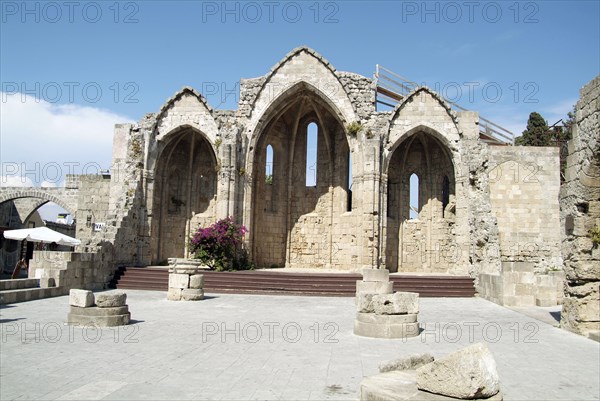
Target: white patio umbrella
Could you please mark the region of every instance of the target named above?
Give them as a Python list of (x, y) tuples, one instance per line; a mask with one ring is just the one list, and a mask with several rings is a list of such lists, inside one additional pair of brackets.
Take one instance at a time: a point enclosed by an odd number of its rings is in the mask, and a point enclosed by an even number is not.
[(73, 246), (81, 245), (81, 241), (77, 239), (60, 233), (45, 227), (39, 227), (37, 228), (26, 229), (8, 230), (4, 232), (4, 236), (6, 239), (21, 240), (26, 240), (30, 242), (45, 243), (55, 243), (60, 245)]

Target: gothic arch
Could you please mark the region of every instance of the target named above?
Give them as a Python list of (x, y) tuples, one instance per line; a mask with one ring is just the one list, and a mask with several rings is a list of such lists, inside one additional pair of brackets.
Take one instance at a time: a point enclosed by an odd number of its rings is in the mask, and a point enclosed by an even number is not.
[[(348, 156), (349, 146), (345, 132), (342, 114), (325, 94), (307, 82), (299, 82), (272, 102), (261, 118), (256, 131), (252, 133), (245, 171), (251, 172), (252, 184), (246, 188), (245, 224), (250, 228), (249, 242), (253, 259), (261, 266), (281, 265), (294, 266), (328, 266), (332, 265), (332, 242), (335, 235), (331, 229), (322, 228), (322, 235), (308, 235), (323, 227), (331, 227), (332, 223), (346, 208), (338, 210), (338, 203), (345, 207), (345, 202), (335, 202), (334, 200), (346, 195), (347, 171), (333, 168)], [(317, 169), (318, 175), (315, 187), (305, 187), (306, 166), (306, 132), (308, 125), (314, 122), (318, 127)], [(274, 178), (271, 190), (270, 206), (263, 198), (266, 192), (264, 172), (265, 152), (269, 143), (278, 156), (273, 167)]]
[[(264, 122), (269, 110), (283, 98), (287, 98), (289, 91), (294, 89), (298, 84), (306, 84), (320, 93), (321, 98), (326, 100), (339, 114), (341, 120), (344, 124), (356, 120), (356, 110), (338, 76), (334, 67), (323, 57), (310, 48), (304, 46), (294, 49), (289, 53), (277, 64), (271, 70), (265, 77), (257, 94), (253, 98), (250, 108), (251, 112), (246, 134), (251, 135), (261, 131), (260, 125)], [(306, 64), (306, 68), (300, 70), (294, 66), (298, 60)]]
[(159, 262), (172, 257), (187, 257), (187, 239), (199, 224), (204, 225), (215, 222), (218, 178), (217, 169), (218, 164), (213, 146), (204, 133), (189, 125), (182, 125), (166, 134), (160, 142), (156, 154), (156, 160), (149, 213), (151, 220), (152, 261)]
[(407, 135), (411, 134), (422, 128), (441, 139), (451, 148), (459, 141), (460, 135), (457, 116), (443, 98), (433, 91), (426, 87), (419, 87), (412, 92), (396, 106), (392, 113), (388, 130), (384, 141), (385, 147), (390, 147), (397, 146), (398, 141)]
[[(427, 127), (422, 126), (414, 128), (391, 146), (384, 165), (385, 189), (383, 193), (385, 197), (385, 244), (386, 266), (392, 271), (417, 272), (447, 272), (449, 261), (441, 257), (445, 247), (453, 240), (452, 229), (454, 223), (453, 214), (444, 210), (449, 207), (450, 199), (455, 200), (456, 184), (455, 159), (444, 137)], [(410, 191), (410, 177), (414, 174), (419, 177), (418, 196)], [(411, 206), (415, 201), (418, 197), (417, 216), (415, 220), (411, 218)]]

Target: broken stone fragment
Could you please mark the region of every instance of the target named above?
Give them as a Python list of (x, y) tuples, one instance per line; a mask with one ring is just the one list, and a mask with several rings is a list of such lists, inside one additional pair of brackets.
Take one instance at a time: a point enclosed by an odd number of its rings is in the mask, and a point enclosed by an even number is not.
[(462, 349), (434, 361), (417, 369), (417, 375), (416, 380), (418, 389), (433, 393), (463, 399), (475, 399), (492, 397), (499, 392), (499, 379), (495, 359), (485, 344), (478, 343)]
[(390, 315), (379, 315), (372, 313), (367, 313), (357, 312), (356, 317), (356, 321), (370, 324), (391, 325), (410, 323), (416, 323), (417, 321), (418, 314), (412, 314)]
[(202, 289), (204, 286), (204, 275), (200, 274), (195, 274), (190, 276), (189, 281), (189, 288), (194, 289)]
[(187, 274), (183, 274), (171, 273), (170, 275), (169, 273), (168, 287), (171, 288), (176, 288), (183, 289), (188, 288), (189, 284), (189, 275)]
[(170, 287), (169, 289), (168, 287), (167, 299), (169, 300), (176, 301), (180, 301), (182, 297), (182, 291), (184, 291), (180, 288), (174, 288)]
[(414, 370), (434, 361), (434, 356), (428, 353), (422, 354), (413, 354), (406, 357), (397, 359), (383, 363), (379, 365), (379, 371), (382, 373), (392, 371)]
[(373, 304), (373, 297), (378, 294), (365, 292), (361, 292), (357, 295), (356, 300), (357, 308), (357, 312), (362, 313), (374, 313)]
[(389, 282), (389, 270), (385, 269), (363, 268), (362, 270), (363, 282), (381, 282), (385, 283)]
[(79, 307), (85, 308), (83, 307), (89, 307), (94, 305), (94, 296), (92, 292), (88, 290), (75, 289), (71, 289), (69, 295), (69, 305)]
[(203, 300), (204, 298), (204, 291), (201, 289), (183, 289), (182, 292), (181, 296), (182, 300), (187, 301), (192, 301)]
[(393, 294), (383, 294), (372, 296), (372, 307), (375, 314), (382, 315), (409, 314), (415, 314), (419, 312), (419, 294), (410, 292), (397, 292)]
[(126, 305), (127, 294), (123, 292), (116, 292), (112, 291), (108, 292), (96, 294), (95, 301), (96, 299), (96, 305), (101, 308), (107, 308), (120, 307)]
[(393, 282), (380, 282), (372, 281), (368, 282), (364, 281), (357, 281), (356, 286), (356, 296), (362, 292), (374, 293), (381, 294), (391, 294), (393, 291)]

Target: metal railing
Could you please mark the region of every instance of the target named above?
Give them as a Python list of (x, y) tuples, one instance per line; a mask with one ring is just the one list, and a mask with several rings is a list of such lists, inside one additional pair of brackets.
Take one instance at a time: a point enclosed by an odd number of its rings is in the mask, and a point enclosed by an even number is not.
[[(377, 64), (375, 73), (376, 91), (375, 97), (376, 101), (376, 106), (379, 104), (393, 108), (412, 91), (421, 85), (405, 78)], [(480, 133), (486, 137), (481, 139), (491, 143), (514, 144), (515, 135), (507, 129), (487, 119), (480, 116), (479, 120)], [(469, 110), (451, 101), (444, 99), (452, 109), (457, 110), (466, 111)]]

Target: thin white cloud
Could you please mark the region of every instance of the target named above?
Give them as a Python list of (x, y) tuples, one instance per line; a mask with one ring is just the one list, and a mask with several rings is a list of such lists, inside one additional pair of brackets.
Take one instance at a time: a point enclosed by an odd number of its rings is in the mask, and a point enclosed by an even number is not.
[(97, 171), (96, 165), (104, 169), (110, 168), (114, 124), (131, 122), (131, 118), (105, 110), (93, 107), (70, 104), (66, 105), (54, 104), (28, 95), (0, 93), (1, 100), (0, 107), (0, 160), (2, 164), (1, 174), (10, 177), (24, 176), (36, 185), (45, 181), (45, 185), (58, 185), (63, 182), (65, 174), (80, 174), (86, 171), (85, 166), (95, 166), (87, 171)]
[(14, 175), (10, 175), (6, 176), (2, 175), (4, 176), (0, 176), (0, 187), (32, 187), (33, 183), (29, 177), (23, 177)]
[(513, 42), (521, 36), (521, 32), (515, 29), (510, 29), (512, 30), (508, 30), (504, 31), (497, 35), (493, 37), (493, 41), (497, 43), (504, 43)]
[(450, 56), (455, 57), (460, 57), (472, 55), (476, 51), (477, 47), (478, 47), (476, 43), (472, 42), (470, 43), (464, 43), (458, 46), (454, 47), (449, 47), (448, 51)]
[(542, 116), (547, 120), (549, 125), (555, 124), (558, 120), (563, 119), (564, 122), (568, 118), (567, 113), (571, 111), (578, 99), (566, 99), (547, 107), (544, 107), (541, 111)]
[(40, 187), (45, 188), (54, 188), (60, 186), (56, 184), (57, 183), (47, 181), (43, 181), (40, 185)]

